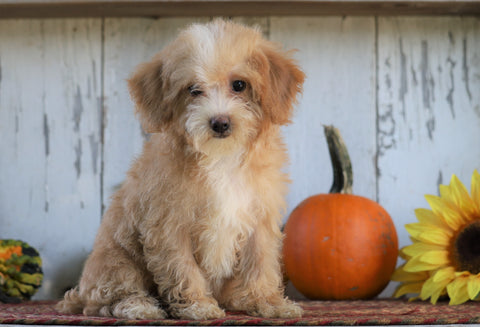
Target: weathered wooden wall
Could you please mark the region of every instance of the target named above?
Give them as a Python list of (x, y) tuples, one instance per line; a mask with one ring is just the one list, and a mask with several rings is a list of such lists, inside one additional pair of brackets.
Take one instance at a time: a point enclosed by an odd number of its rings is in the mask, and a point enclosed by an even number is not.
[[(251, 24), (259, 24), (267, 37), (299, 50), (295, 55), (308, 76), (293, 124), (283, 129), (292, 159), (289, 168), (293, 182), (288, 199), (289, 211), (304, 198), (315, 193), (328, 191), (331, 181), (331, 169), (321, 124), (334, 124), (340, 128), (350, 151), (354, 166), (354, 193), (378, 200), (389, 212), (395, 221), (402, 246), (409, 243), (403, 224), (415, 221), (413, 208), (427, 206), (422, 194), (436, 194), (438, 183), (447, 183), (454, 172), (467, 184), (474, 169), (480, 169), (480, 18), (468, 17), (268, 17), (236, 19)], [(83, 261), (91, 248), (102, 211), (135, 155), (139, 152), (144, 136), (135, 118), (124, 80), (138, 63), (148, 59), (174, 37), (177, 30), (193, 21), (206, 21), (210, 18), (170, 18), (158, 19), (136, 18), (23, 20), (0, 20), (0, 238), (15, 238), (25, 240), (39, 249), (44, 260), (45, 284), (36, 298), (56, 298), (77, 280)], [(391, 286), (383, 295), (391, 295)]]

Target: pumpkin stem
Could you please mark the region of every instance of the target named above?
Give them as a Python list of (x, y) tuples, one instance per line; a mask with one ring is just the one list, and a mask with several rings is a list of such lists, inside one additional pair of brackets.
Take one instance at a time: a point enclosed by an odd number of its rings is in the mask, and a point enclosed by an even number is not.
[(351, 161), (345, 144), (338, 129), (331, 125), (329, 126), (324, 126), (324, 133), (326, 137), (330, 155), (333, 171), (333, 183), (329, 192), (331, 193), (352, 194), (353, 175)]

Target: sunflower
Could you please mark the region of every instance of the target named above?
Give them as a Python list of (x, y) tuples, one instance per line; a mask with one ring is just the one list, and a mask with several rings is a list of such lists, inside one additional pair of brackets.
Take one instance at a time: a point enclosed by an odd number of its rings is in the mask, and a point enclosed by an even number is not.
[(430, 300), (434, 305), (444, 294), (449, 296), (451, 305), (461, 304), (469, 300), (480, 300), (480, 174), (475, 169), (471, 181), (471, 195), (457, 177), (453, 175), (449, 185), (439, 185), (440, 196), (426, 195), (425, 197), (432, 210), (416, 208), (415, 212), (418, 222), (406, 225), (406, 229), (411, 236), (412, 244), (401, 249), (400, 255), (406, 262), (393, 273), (392, 280), (401, 282), (393, 296), (398, 297), (408, 294), (418, 294), (414, 299)]

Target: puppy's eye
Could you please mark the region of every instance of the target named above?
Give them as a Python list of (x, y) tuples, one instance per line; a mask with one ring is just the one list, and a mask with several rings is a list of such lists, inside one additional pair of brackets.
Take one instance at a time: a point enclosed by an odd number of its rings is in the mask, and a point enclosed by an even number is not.
[(203, 94), (203, 91), (198, 88), (197, 86), (193, 85), (189, 87), (188, 90), (191, 96), (195, 97)]
[(244, 81), (240, 80), (236, 80), (232, 82), (232, 90), (235, 92), (239, 93), (245, 90), (247, 85), (248, 84)]

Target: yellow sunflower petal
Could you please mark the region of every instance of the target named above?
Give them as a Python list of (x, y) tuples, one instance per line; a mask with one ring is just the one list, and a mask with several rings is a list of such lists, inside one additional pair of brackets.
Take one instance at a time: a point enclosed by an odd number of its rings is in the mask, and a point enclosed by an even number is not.
[(468, 278), (473, 275), (468, 271), (456, 271), (454, 274), (456, 278)]
[(435, 290), (436, 292), (436, 288), (439, 284), (433, 282), (433, 277), (430, 277), (429, 279), (425, 281), (425, 282), (422, 286), (422, 288), (420, 293), (420, 297), (422, 300), (426, 300), (427, 299), (432, 295)]
[[(463, 210), (461, 206), (462, 200), (458, 193), (454, 189), (451, 185), (440, 185), (439, 188), (440, 193), (440, 197), (444, 203), (446, 205), (453, 211), (457, 212), (457, 213), (461, 218), (464, 222), (469, 220), (468, 218), (470, 213)], [(468, 192), (466, 195), (469, 197)]]
[(438, 270), (433, 276), (434, 283), (435, 282), (440, 282), (444, 280), (448, 280), (450, 281), (454, 279), (455, 277), (455, 270), (453, 267), (449, 266), (450, 267), (443, 268)]
[(440, 228), (445, 229), (445, 228), (450, 229), (446, 223), (441, 218), (434, 214), (432, 210), (421, 208), (419, 208), (414, 211), (417, 218), (420, 223), (428, 224), (433, 225)]
[(435, 304), (438, 299), (438, 298), (443, 291), (444, 293), (445, 287), (449, 284), (449, 280), (445, 280), (440, 282), (435, 282), (433, 278), (434, 277), (431, 277), (423, 284), (420, 296), (421, 299), (424, 300), (431, 298), (433, 304)]
[(403, 269), (407, 272), (413, 272), (428, 271), (435, 270), (441, 267), (441, 266), (437, 264), (433, 264), (421, 261), (418, 255), (415, 257), (411, 258), (405, 265)]
[(417, 239), (420, 235), (422, 233), (430, 230), (436, 227), (433, 227), (435, 226), (428, 224), (416, 223), (412, 223), (410, 224), (406, 224), (405, 227), (408, 233), (413, 237)]
[(474, 275), (470, 276), (469, 281), (468, 279), (467, 289), (469, 297), (471, 300), (475, 300), (479, 295), (480, 291), (480, 274), (476, 274), (478, 275)]
[(392, 275), (391, 280), (401, 282), (411, 282), (422, 281), (422, 282), (429, 278), (429, 274), (426, 272), (413, 272), (415, 273), (405, 271), (404, 268), (404, 264), (396, 269)]
[(457, 278), (447, 285), (447, 291), (450, 298), (450, 305), (456, 305), (461, 304), (469, 300), (469, 296), (467, 288), (468, 280), (468, 278), (464, 277), (457, 277)]
[(471, 195), (472, 199), (476, 206), (477, 211), (477, 215), (480, 214), (480, 173), (476, 170), (475, 170), (472, 176), (471, 183)]
[(448, 246), (450, 244), (450, 240), (452, 236), (444, 230), (432, 230), (425, 232), (421, 233), (418, 237), (419, 240), (425, 243), (444, 246)]
[(446, 288), (442, 289), (444, 290), (439, 289), (437, 292), (433, 293), (431, 297), (431, 301), (430, 302), (435, 305), (440, 297), (447, 294)]
[[(440, 296), (447, 294), (446, 286), (455, 278), (455, 271), (453, 267), (448, 267), (440, 269), (432, 276), (431, 281), (434, 285), (429, 287), (433, 289), (428, 289), (429, 286), (426, 287), (425, 292), (429, 292), (430, 298), (430, 302), (435, 305)], [(424, 292), (424, 296), (427, 294)], [(423, 287), (422, 290), (423, 292)]]
[(458, 207), (457, 202), (455, 198), (455, 196), (450, 186), (451, 185), (439, 185), (440, 198), (454, 210)]
[(409, 238), (412, 242), (412, 243), (419, 242), (421, 241), (415, 238), (410, 235)]
[(434, 251), (445, 250), (446, 246), (431, 244), (421, 242), (417, 242), (403, 248), (402, 250), (405, 254), (410, 256), (411, 257), (422, 254), (429, 251)]
[(412, 257), (408, 255), (403, 252), (403, 247), (401, 250), (400, 248), (399, 254), (398, 252), (399, 257), (406, 261), (407, 261)]
[(422, 254), (418, 256), (420, 261), (426, 263), (440, 265), (447, 265), (450, 263), (449, 258), (449, 252), (445, 250), (440, 250), (442, 251), (430, 251)]
[(450, 188), (452, 194), (455, 202), (459, 209), (459, 212), (462, 213), (465, 221), (469, 221), (472, 220), (472, 215), (477, 211), (475, 205), (470, 196), (466, 188), (456, 175), (453, 175), (451, 179)]
[(454, 200), (452, 192), (449, 185), (439, 185), (440, 197), (445, 200), (447, 200), (450, 202), (454, 203)]
[(423, 280), (422, 282), (409, 283), (403, 284), (398, 286), (393, 295), (393, 296), (397, 298), (407, 294), (419, 294), (421, 290), (423, 284)]
[(460, 226), (464, 224), (462, 216), (457, 210), (453, 209), (444, 201), (440, 197), (432, 195), (424, 195), (427, 201), (431, 207), (433, 212), (438, 216), (442, 218), (446, 224), (454, 230), (457, 230)]
[[(422, 223), (412, 223), (410, 224), (406, 224), (405, 227), (407, 231), (411, 236), (419, 241), (424, 241), (425, 237), (424, 233), (425, 234), (427, 234), (427, 238), (429, 233), (437, 234), (441, 234), (449, 238), (453, 236), (453, 232), (449, 229), (445, 229), (439, 228), (434, 225)], [(433, 243), (436, 244), (438, 243)]]

